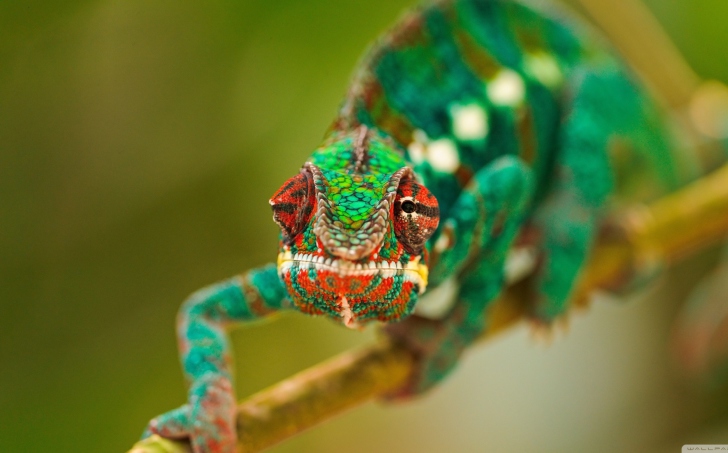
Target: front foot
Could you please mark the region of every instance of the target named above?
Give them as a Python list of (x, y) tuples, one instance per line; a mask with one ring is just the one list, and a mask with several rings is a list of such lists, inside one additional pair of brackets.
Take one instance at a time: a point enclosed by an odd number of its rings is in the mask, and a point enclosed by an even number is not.
[(384, 396), (387, 401), (403, 401), (423, 394), (437, 385), (453, 370), (467, 344), (453, 330), (453, 326), (444, 320), (433, 320), (413, 315), (401, 322), (387, 325), (383, 328), (383, 332), (396, 344), (404, 347), (413, 353), (415, 360), (412, 372), (406, 384), (401, 388)]
[(224, 377), (216, 376), (204, 376), (190, 388), (190, 403), (157, 417), (150, 422), (142, 438), (157, 435), (168, 439), (181, 440), (187, 440), (190, 444), (193, 453), (236, 453), (237, 438), (236, 425), (236, 405), (232, 386), (230, 380)]
[(187, 403), (179, 408), (161, 415), (151, 420), (141, 438), (147, 438), (153, 435), (157, 435), (169, 439), (189, 439), (191, 431), (189, 420), (190, 420), (190, 406)]

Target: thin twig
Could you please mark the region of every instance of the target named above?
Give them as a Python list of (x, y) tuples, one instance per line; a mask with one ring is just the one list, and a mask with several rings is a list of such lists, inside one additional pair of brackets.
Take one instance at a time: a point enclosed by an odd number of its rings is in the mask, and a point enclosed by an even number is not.
[(579, 0), (579, 2), (609, 38), (612, 43), (622, 54), (632, 67), (638, 71), (661, 97), (674, 109), (678, 110), (687, 107), (701, 80), (684, 59), (667, 34), (647, 8), (639, 0)]

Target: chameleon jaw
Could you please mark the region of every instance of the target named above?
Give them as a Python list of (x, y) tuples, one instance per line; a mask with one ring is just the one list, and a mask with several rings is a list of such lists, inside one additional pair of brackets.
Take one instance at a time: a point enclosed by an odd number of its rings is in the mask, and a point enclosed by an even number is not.
[(373, 261), (364, 264), (337, 258), (326, 258), (317, 255), (301, 253), (292, 254), (289, 250), (278, 254), (277, 266), (279, 275), (285, 274), (295, 265), (303, 269), (313, 268), (319, 271), (327, 271), (336, 273), (343, 277), (372, 276), (378, 275), (383, 278), (388, 278), (397, 275), (403, 275), (405, 279), (417, 285), (419, 289), (419, 294), (424, 293), (428, 283), (428, 267), (420, 262), (420, 256), (404, 265), (399, 262)]

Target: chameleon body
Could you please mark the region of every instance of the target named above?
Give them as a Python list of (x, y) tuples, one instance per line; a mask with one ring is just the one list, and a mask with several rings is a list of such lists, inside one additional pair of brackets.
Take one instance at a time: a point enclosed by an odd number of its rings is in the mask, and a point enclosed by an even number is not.
[[(411, 12), (372, 46), (357, 70), (341, 108), (323, 142), (301, 169), (269, 201), (282, 232), (277, 265), (267, 265), (193, 294), (182, 307), (177, 332), (184, 370), (190, 385), (189, 403), (151, 421), (146, 433), (191, 440), (195, 452), (230, 452), (235, 450), (235, 404), (225, 329), (234, 323), (255, 319), (277, 310), (290, 309), (328, 317), (351, 328), (376, 321), (386, 323), (385, 332), (414, 350), (418, 365), (407, 386), (391, 397), (409, 397), (432, 387), (453, 368), (462, 350), (486, 327), (485, 310), (503, 289), (505, 259), (516, 242), (525, 242), (538, 249), (538, 264), (532, 284), (536, 299), (531, 311), (534, 321), (548, 323), (567, 311), (569, 296), (609, 206), (619, 194), (645, 200), (672, 189), (691, 178), (688, 159), (676, 153), (658, 110), (599, 37), (565, 14), (544, 12), (511, 0), (450, 0), (429, 4)], [(411, 315), (421, 295), (449, 282), (456, 288), (455, 304), (440, 319), (430, 320)]]

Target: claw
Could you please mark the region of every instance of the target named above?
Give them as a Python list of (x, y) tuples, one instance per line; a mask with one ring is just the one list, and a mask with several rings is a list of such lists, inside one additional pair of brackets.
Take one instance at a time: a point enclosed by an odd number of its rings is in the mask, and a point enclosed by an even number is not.
[(546, 320), (539, 318), (530, 319), (530, 332), (532, 340), (538, 344), (543, 344), (547, 346), (551, 345), (558, 336), (565, 336), (569, 332), (571, 324), (571, 312), (567, 312), (552, 320)]
[(535, 319), (530, 321), (530, 336), (533, 342), (539, 344), (543, 345), (548, 346), (552, 344), (554, 339), (554, 331), (553, 324), (544, 321), (539, 319)]

